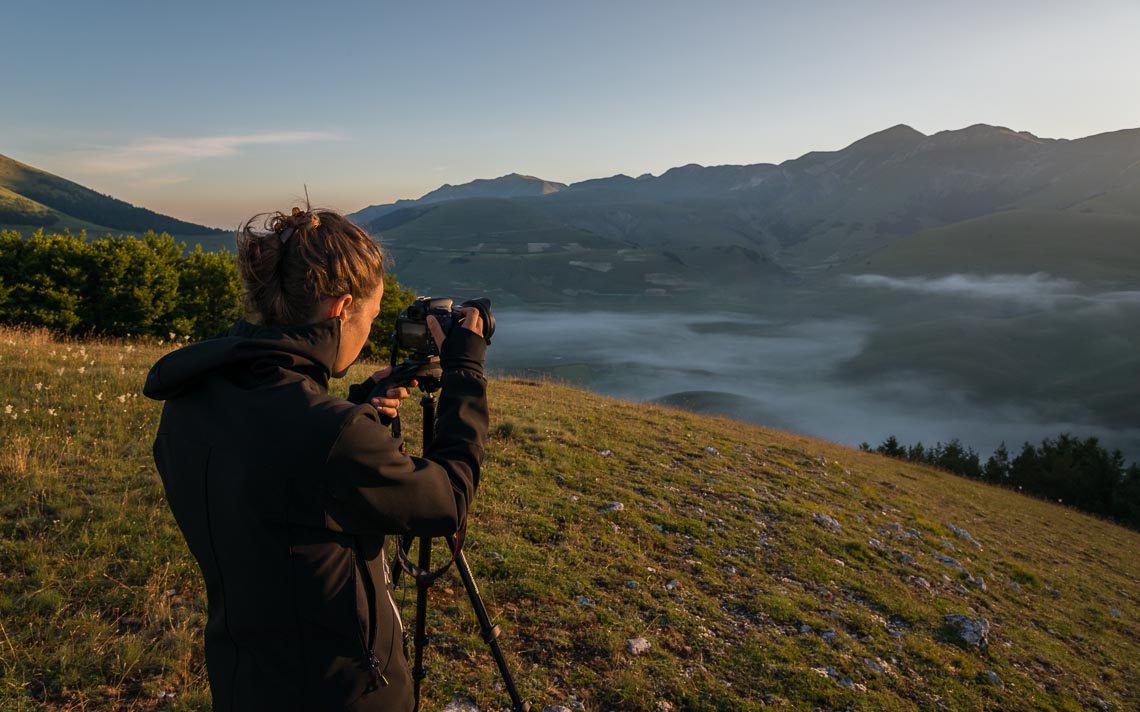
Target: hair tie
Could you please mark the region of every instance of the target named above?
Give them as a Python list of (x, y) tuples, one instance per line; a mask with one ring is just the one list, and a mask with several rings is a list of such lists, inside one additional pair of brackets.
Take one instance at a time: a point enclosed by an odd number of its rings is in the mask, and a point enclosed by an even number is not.
[(278, 235), (283, 245), (291, 237), (297, 228), (305, 228), (314, 229), (320, 226), (320, 219), (316, 214), (309, 211), (303, 211), (297, 207), (293, 207), (290, 216), (278, 216), (273, 223), (273, 229)]

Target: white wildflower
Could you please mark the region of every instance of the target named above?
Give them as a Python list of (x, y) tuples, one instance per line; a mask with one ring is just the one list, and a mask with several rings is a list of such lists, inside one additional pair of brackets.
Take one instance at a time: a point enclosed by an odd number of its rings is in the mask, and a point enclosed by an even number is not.
[(177, 335), (173, 332), (168, 332), (169, 340), (173, 341), (176, 339)]
[(20, 414), (14, 413), (12, 413), (10, 417), (14, 420), (17, 420), (19, 415)]
[(86, 367), (82, 366), (78, 368), (78, 373), (81, 375), (85, 373)]
[(65, 373), (66, 369), (64, 367), (60, 367), (62, 368), (57, 369), (57, 375), (61, 376)]
[(43, 386), (43, 382), (39, 382), (35, 384), (36, 391), (37, 390), (38, 391), (42, 390)]
[(125, 403), (127, 396), (125, 395), (119, 395), (118, 397), (117, 395), (117, 400), (121, 403)]
[(103, 397), (103, 394), (104, 393), (100, 392), (95, 395), (97, 401), (102, 401)]
[(12, 413), (14, 408), (11, 404), (7, 404), (5, 408), (5, 414), (10, 414)]
[(56, 417), (57, 415), (56, 409), (52, 408), (48, 408), (48, 412), (50, 416)]

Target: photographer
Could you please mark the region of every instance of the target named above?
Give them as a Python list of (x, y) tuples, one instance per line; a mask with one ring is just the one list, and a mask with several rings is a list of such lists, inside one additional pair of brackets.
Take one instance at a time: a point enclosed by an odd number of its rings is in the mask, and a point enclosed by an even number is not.
[(172, 511), (204, 576), (207, 594), (206, 659), (215, 710), (411, 710), (412, 685), (402, 646), (402, 624), (391, 596), (383, 546), (389, 535), (447, 536), (460, 528), (477, 486), (488, 426), (482, 323), (477, 309), (465, 310), (463, 322), (446, 336), (434, 317), (426, 321), (439, 350), (442, 372), (435, 440), (424, 458), (407, 457), (385, 425), (408, 394), (404, 387), (387, 391), (387, 397), (364, 402), (386, 368), (350, 390), (349, 401), (328, 395), (329, 377), (343, 377), (366, 343), (383, 295), (383, 254), (369, 236), (336, 212), (295, 209), (291, 212), (251, 218), (238, 234), (237, 257), (251, 321), (241, 320), (220, 336), (172, 352), (156, 363), (147, 377), (145, 395), (166, 401), (153, 452)]

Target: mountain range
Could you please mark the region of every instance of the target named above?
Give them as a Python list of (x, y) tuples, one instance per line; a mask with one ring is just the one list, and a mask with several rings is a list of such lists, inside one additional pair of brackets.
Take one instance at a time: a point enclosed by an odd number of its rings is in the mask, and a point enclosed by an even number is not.
[[(993, 271), (990, 253), (1002, 253), (1004, 242), (1026, 232), (1035, 235), (1035, 250), (1019, 255), (1018, 271), (1065, 271), (1088, 249), (1134, 262), (1140, 228), (1140, 129), (1129, 129), (1072, 140), (1043, 138), (1002, 127), (981, 124), (928, 135), (901, 124), (860, 139), (841, 150), (812, 152), (780, 164), (705, 166), (693, 164), (673, 168), (658, 176), (614, 176), (567, 184), (516, 174), (437, 189), (418, 199), (370, 206), (350, 216), (392, 246), (401, 276), (435, 286), (481, 271), (463, 265), (479, 261), (490, 279), (479, 287), (507, 289), (507, 298), (557, 300), (587, 296), (611, 298), (714, 290), (721, 294), (725, 285), (786, 286), (820, 274), (860, 269), (869, 261), (906, 272), (905, 253), (942, 254), (950, 259), (935, 271)], [(509, 271), (528, 282), (498, 280), (504, 270), (494, 262), (511, 262)]]

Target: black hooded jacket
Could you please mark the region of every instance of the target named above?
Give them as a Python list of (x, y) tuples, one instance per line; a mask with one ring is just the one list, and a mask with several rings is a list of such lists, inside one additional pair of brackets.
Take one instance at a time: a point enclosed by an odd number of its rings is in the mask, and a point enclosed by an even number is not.
[(402, 648), (402, 625), (391, 597), (383, 547), (386, 534), (441, 536), (457, 531), (476, 489), (488, 426), (481, 337), (465, 329), (455, 329), (444, 342), (436, 438), (424, 459), (406, 456), (373, 407), (364, 403), (372, 381), (352, 387), (348, 401), (329, 396), (327, 385), (340, 337), (340, 320), (332, 319), (305, 327), (289, 328), (255, 325), (241, 321), (220, 336), (174, 351), (157, 362), (148, 375), (144, 395), (166, 401), (153, 451), (171, 509), (204, 576), (207, 593), (206, 659), (215, 710), (399, 710), (412, 708), (411, 680)]

